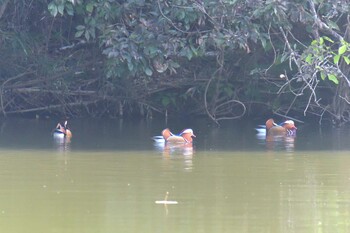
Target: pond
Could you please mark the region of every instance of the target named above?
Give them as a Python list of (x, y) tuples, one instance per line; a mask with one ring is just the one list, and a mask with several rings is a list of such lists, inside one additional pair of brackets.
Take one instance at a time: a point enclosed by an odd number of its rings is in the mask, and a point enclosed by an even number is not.
[[(57, 122), (50, 119), (31, 120), (27, 119), (2, 119), (0, 125), (0, 232), (12, 233), (23, 232), (29, 233), (48, 232), (72, 233), (81, 232), (101, 233), (118, 232), (189, 232), (208, 232), (212, 233), (235, 232), (296, 232), (350, 232), (350, 161), (349, 128), (335, 129), (309, 125), (298, 124), (297, 137), (270, 143), (256, 136), (254, 128), (260, 121), (242, 121), (226, 122), (219, 128), (203, 120), (192, 121), (185, 119), (177, 121), (151, 120), (138, 120), (134, 121), (120, 120), (75, 119), (69, 121), (73, 134), (71, 142), (56, 142), (50, 133)], [(193, 147), (176, 146), (170, 147), (153, 143), (151, 137), (159, 134), (165, 126), (177, 131), (190, 126), (196, 135)], [(157, 201), (174, 201), (167, 204), (157, 204)]]

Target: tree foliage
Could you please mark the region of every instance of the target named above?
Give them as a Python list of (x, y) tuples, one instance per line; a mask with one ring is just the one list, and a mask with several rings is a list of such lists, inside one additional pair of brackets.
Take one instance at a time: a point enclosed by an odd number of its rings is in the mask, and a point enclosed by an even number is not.
[[(221, 120), (238, 118), (248, 113), (252, 114), (272, 112), (284, 116), (316, 115), (321, 119), (328, 118), (339, 124), (350, 120), (349, 103), (349, 40), (348, 29), (349, 5), (347, 0), (300, 0), (296, 1), (278, 0), (153, 0), (64, 0), (36, 1), (16, 0), (0, 3), (2, 53), (9, 54), (14, 45), (19, 56), (14, 56), (12, 61), (23, 62), (23, 68), (2, 69), (2, 113), (42, 110), (74, 115), (88, 114), (93, 116), (138, 113), (150, 115), (155, 112), (174, 114), (180, 112), (188, 114), (206, 115), (216, 122)], [(35, 94), (36, 100), (29, 105), (26, 99)], [(28, 88), (17, 95), (18, 86)], [(39, 94), (29, 88), (46, 90)], [(15, 79), (21, 73), (26, 79)], [(54, 81), (43, 82), (48, 79)]]

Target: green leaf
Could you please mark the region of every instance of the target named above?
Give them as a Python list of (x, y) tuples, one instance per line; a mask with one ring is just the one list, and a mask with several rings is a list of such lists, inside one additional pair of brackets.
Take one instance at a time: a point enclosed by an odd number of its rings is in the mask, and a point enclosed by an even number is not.
[(328, 41), (332, 43), (334, 43), (334, 41), (328, 37), (326, 36), (323, 37), (323, 38)]
[(308, 64), (312, 64), (313, 57), (312, 54), (308, 54), (308, 55), (305, 59), (305, 60)]
[(193, 53), (190, 48), (186, 47), (181, 51), (181, 53), (182, 55), (186, 57), (187, 57), (188, 60), (191, 60), (193, 56)]
[(90, 28), (89, 31), (89, 33), (94, 40), (95, 38), (95, 34), (96, 36), (95, 29), (96, 28)]
[(71, 4), (67, 4), (66, 7), (66, 11), (68, 15), (73, 16), (74, 14), (74, 10), (72, 5)]
[(175, 68), (179, 68), (180, 66), (177, 62), (171, 61), (173, 62), (170, 62), (171, 67)]
[(144, 69), (144, 72), (147, 74), (145, 75), (151, 76), (153, 73), (151, 69), (147, 67)]
[(322, 45), (324, 44), (324, 40), (321, 36), (319, 39), (319, 44)]
[(96, 22), (95, 18), (91, 18), (90, 23), (91, 26), (96, 26)]
[(336, 84), (340, 83), (339, 82), (337, 78), (334, 74), (328, 74), (328, 79)]
[(318, 41), (317, 40), (313, 40), (311, 43), (311, 45), (317, 45), (318, 43)]
[(350, 60), (349, 57), (345, 56), (343, 56), (343, 58), (347, 65), (349, 65), (350, 64)]
[(326, 76), (324, 72), (321, 72), (320, 75), (322, 80), (325, 80)]
[(327, 20), (328, 27), (329, 25), (330, 27), (331, 28), (336, 30), (340, 30), (338, 25), (334, 22), (330, 20)]
[(53, 3), (55, 2), (51, 2), (48, 6), (48, 9), (51, 15), (55, 17), (56, 17), (56, 16), (58, 12), (57, 6)]
[(134, 67), (133, 63), (131, 62), (126, 63), (128, 64), (128, 67), (129, 71), (133, 71)]
[(150, 56), (154, 56), (157, 55), (158, 51), (158, 48), (154, 46), (149, 46), (148, 48), (149, 54)]
[(84, 32), (84, 30), (80, 30), (75, 33), (75, 37), (77, 38), (81, 37)]
[(285, 53), (281, 56), (280, 61), (280, 63), (282, 63), (288, 59), (289, 58), (289, 54)]
[(185, 12), (183, 11), (179, 11), (177, 16), (179, 20), (183, 20), (185, 17)]
[(194, 56), (198, 56), (198, 50), (194, 47), (191, 45), (190, 48)]
[(62, 15), (64, 14), (64, 6), (65, 5), (61, 4), (59, 6), (58, 4), (57, 10), (58, 8), (58, 12)]
[(86, 10), (90, 13), (92, 13), (94, 7), (93, 3), (90, 3), (86, 5)]
[(333, 60), (334, 64), (338, 64), (340, 57), (339, 53), (337, 56), (336, 54), (333, 58)]
[(261, 43), (263, 48), (264, 48), (265, 51), (267, 48), (267, 42), (265, 38), (261, 37), (260, 40)]
[(86, 30), (84, 35), (85, 35), (86, 40), (89, 41), (90, 37), (90, 35), (88, 31)]
[(347, 46), (346, 45), (342, 45), (338, 50), (338, 55), (340, 55), (344, 54), (347, 50)]
[(82, 30), (85, 30), (85, 26), (83, 25), (79, 25), (75, 28), (80, 31)]

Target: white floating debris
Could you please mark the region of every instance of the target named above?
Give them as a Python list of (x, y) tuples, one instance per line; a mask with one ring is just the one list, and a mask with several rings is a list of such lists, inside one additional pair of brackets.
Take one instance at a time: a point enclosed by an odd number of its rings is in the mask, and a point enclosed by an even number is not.
[(168, 205), (173, 204), (178, 204), (178, 202), (176, 201), (170, 201), (166, 200), (168, 199), (169, 192), (166, 192), (166, 194), (164, 200), (156, 201), (154, 202), (157, 204), (162, 204), (166, 205), (170, 204)]
[(178, 202), (176, 201), (171, 201), (163, 200), (161, 201), (155, 201), (156, 204), (178, 204)]

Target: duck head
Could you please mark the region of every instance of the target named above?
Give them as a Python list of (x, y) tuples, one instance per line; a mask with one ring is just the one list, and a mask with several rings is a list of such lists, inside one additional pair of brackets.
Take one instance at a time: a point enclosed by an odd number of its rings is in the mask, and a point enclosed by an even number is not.
[(191, 142), (193, 141), (193, 137), (197, 137), (194, 134), (192, 129), (185, 129), (180, 133), (180, 137), (181, 135), (185, 140), (187, 142)]
[(69, 122), (65, 121), (64, 126), (65, 131), (65, 135), (67, 138), (71, 138), (72, 137), (72, 133), (68, 127), (68, 123)]
[(286, 129), (288, 134), (294, 134), (296, 132), (297, 128), (294, 123), (295, 122), (291, 120), (287, 120), (280, 125)]

